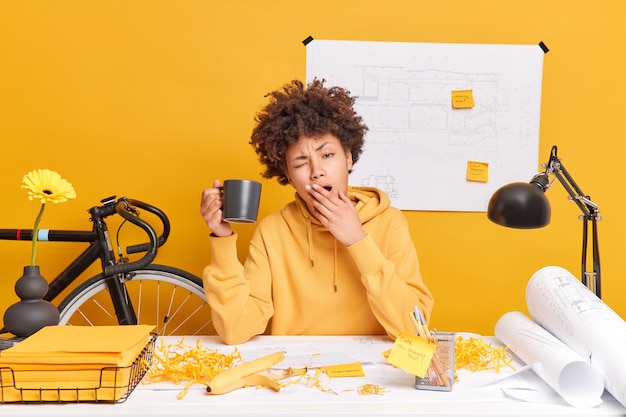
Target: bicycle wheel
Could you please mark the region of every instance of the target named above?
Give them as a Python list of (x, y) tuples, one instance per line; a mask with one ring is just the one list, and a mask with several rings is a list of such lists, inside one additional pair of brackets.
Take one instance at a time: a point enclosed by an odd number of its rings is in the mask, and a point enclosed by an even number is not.
[[(139, 324), (155, 325), (157, 333), (162, 336), (169, 335), (205, 335), (216, 334), (212, 324), (210, 308), (206, 300), (201, 280), (197, 277), (183, 270), (162, 265), (151, 264), (146, 268), (132, 272), (132, 278), (124, 282), (130, 299), (134, 307)], [(59, 304), (60, 325), (117, 325), (118, 321), (104, 277), (100, 274), (87, 280), (75, 289)]]

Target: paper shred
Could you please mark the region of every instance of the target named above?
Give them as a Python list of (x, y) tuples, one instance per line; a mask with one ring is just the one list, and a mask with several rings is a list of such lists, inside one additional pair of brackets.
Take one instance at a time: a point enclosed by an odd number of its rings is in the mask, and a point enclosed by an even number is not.
[(211, 379), (220, 372), (242, 363), (241, 355), (236, 348), (231, 354), (220, 353), (216, 350), (202, 347), (201, 339), (197, 341), (195, 347), (184, 343), (184, 339), (177, 343), (165, 345), (163, 341), (153, 352), (153, 363), (143, 379), (143, 384), (148, 384), (167, 381), (175, 384), (186, 383), (178, 395), (178, 399), (184, 398), (189, 388), (196, 383), (208, 386)]
[(455, 370), (466, 369), (473, 372), (489, 370), (494, 370), (497, 374), (503, 366), (513, 369), (512, 358), (508, 351), (508, 347), (495, 347), (480, 338), (474, 337), (465, 338), (458, 336), (455, 340)]
[(367, 384), (357, 387), (357, 391), (359, 395), (382, 395), (386, 392), (386, 388), (378, 386), (379, 385), (373, 384)]

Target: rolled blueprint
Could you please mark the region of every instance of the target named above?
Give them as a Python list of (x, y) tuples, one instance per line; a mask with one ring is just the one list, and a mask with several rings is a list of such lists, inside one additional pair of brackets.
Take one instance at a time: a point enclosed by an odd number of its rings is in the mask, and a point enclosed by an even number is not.
[(551, 387), (566, 401), (573, 406), (583, 408), (588, 408), (596, 406), (602, 403), (601, 396), (604, 390), (604, 382), (601, 372), (557, 338), (521, 312), (514, 311), (505, 314), (499, 319), (495, 327), (495, 335), (501, 341), (514, 353), (528, 365)]
[(605, 387), (622, 405), (626, 406), (626, 337), (626, 324), (622, 318), (570, 273), (562, 267), (548, 266), (539, 270), (531, 277), (526, 290), (526, 299), (528, 310), (534, 321), (551, 333), (601, 371), (604, 377)]

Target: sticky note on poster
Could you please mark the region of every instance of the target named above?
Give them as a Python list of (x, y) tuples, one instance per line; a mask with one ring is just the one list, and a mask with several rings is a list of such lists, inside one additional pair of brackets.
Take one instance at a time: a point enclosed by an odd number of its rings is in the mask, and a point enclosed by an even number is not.
[(457, 109), (468, 108), (474, 108), (473, 90), (453, 90), (451, 94), (452, 94), (452, 107)]
[(488, 182), (488, 170), (489, 164), (485, 162), (471, 161), (467, 162), (466, 178), (468, 181), (483, 182)]
[(437, 346), (437, 343), (431, 343), (425, 338), (405, 332), (401, 332), (396, 339), (388, 357), (388, 362), (404, 370), (422, 378), (425, 376)]

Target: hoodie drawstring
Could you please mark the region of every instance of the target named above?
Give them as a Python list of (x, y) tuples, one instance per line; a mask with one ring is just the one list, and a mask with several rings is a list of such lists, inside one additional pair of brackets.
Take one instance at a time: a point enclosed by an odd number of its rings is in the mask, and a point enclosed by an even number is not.
[(311, 263), (311, 267), (314, 267), (313, 247), (312, 236), (312, 228), (311, 219), (307, 217), (307, 234), (309, 253), (309, 258)]
[[(309, 252), (309, 258), (311, 263), (311, 267), (314, 267), (313, 238), (312, 224), (311, 219), (307, 217), (307, 237)], [(337, 260), (337, 250), (338, 252), (337, 244), (337, 240), (333, 238), (333, 287), (335, 294), (338, 290), (337, 277), (338, 273)]]
[(334, 264), (333, 278), (334, 292), (337, 293), (338, 289), (337, 280), (337, 276), (338, 272), (337, 271), (337, 241), (338, 240), (334, 239), (334, 260), (333, 264)]

